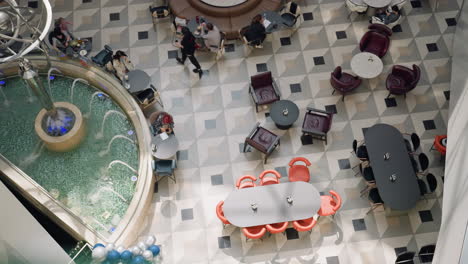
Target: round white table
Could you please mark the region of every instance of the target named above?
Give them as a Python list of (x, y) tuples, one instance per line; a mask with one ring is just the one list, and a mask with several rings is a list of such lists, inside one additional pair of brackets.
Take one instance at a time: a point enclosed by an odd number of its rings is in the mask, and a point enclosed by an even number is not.
[(358, 76), (367, 79), (376, 78), (383, 70), (383, 62), (379, 57), (374, 54), (367, 52), (362, 52), (357, 54), (352, 58), (351, 63), (351, 68), (354, 73)]
[(128, 72), (128, 77), (129, 91), (131, 93), (136, 93), (144, 90), (149, 87), (149, 86), (151, 79), (149, 75), (145, 72), (142, 70), (136, 69), (138, 70), (133, 70)]
[(200, 0), (200, 1), (212, 6), (219, 7), (230, 7), (234, 6), (247, 2), (247, 0), (221, 0), (223, 1), (217, 0)]
[(391, 1), (392, 0), (363, 0), (368, 6), (376, 8), (382, 8), (387, 6), (390, 5)]
[(165, 160), (170, 159), (177, 153), (179, 145), (178, 139), (172, 134), (168, 135), (168, 138), (164, 139), (161, 137), (161, 133), (157, 135), (152, 137), (152, 144), (156, 146), (156, 151), (153, 151), (153, 156), (159, 159)]

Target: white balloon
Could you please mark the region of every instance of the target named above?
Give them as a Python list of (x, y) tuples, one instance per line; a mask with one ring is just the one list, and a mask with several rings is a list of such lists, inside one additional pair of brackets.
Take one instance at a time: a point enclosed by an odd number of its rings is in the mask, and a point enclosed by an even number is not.
[(153, 253), (149, 250), (145, 250), (142, 254), (142, 255), (144, 259), (150, 261), (148, 260), (152, 260), (153, 256)]
[(108, 252), (112, 251), (115, 247), (116, 246), (112, 243), (108, 244), (107, 243), (106, 247), (105, 247)]
[(117, 252), (121, 253), (126, 250), (125, 247), (121, 246), (119, 246), (116, 248)]
[(136, 245), (143, 251), (147, 249), (147, 247), (144, 242), (140, 242)]
[(103, 261), (107, 256), (107, 250), (103, 247), (98, 247), (94, 249), (93, 248), (92, 254), (92, 258), (95, 260), (99, 261)]
[(151, 246), (152, 245), (156, 242), (156, 240), (154, 236), (148, 236), (145, 241), (144, 243), (145, 243), (147, 247)]
[(135, 246), (130, 249), (130, 250), (133, 254), (134, 256), (139, 255), (140, 255), (142, 250), (137, 246)]

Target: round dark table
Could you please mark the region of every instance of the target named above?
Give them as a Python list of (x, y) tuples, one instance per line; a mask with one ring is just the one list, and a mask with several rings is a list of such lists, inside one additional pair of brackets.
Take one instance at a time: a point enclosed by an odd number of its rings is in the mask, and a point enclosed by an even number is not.
[(142, 70), (137, 69), (128, 72), (128, 79), (127, 83), (129, 84), (129, 92), (132, 93), (136, 93), (144, 90), (149, 87), (151, 81), (151, 77), (145, 72)]
[(299, 115), (299, 109), (297, 105), (291, 101), (287, 100), (280, 100), (275, 102), (271, 105), (270, 112), (270, 117), (275, 123), (278, 128), (284, 130), (290, 128), (297, 119)]
[(155, 147), (157, 149), (153, 151), (153, 156), (157, 158), (157, 159), (161, 159), (165, 160), (170, 159), (177, 153), (179, 145), (178, 139), (176, 138), (174, 134), (166, 135), (169, 137), (165, 139), (162, 139), (160, 133), (159, 135), (153, 136), (152, 139), (152, 143)]

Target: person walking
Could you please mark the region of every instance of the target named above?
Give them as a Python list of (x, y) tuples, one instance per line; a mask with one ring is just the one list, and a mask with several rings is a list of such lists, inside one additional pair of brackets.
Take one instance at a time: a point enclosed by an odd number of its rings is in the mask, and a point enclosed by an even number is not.
[(177, 57), (176, 59), (178, 63), (183, 64), (184, 64), (186, 59), (188, 57), (191, 63), (196, 67), (193, 71), (194, 73), (198, 73), (200, 78), (202, 77), (203, 73), (201, 66), (197, 60), (194, 55), (196, 49), (196, 45), (195, 38), (188, 28), (184, 27), (183, 26), (182, 31), (183, 37), (181, 42), (176, 44), (180, 49), (182, 54), (182, 58)]

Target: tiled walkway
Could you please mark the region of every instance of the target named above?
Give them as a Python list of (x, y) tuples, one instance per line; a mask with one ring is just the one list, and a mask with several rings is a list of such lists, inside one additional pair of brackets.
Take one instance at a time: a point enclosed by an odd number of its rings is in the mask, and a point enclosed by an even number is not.
[[(106, 44), (128, 52), (134, 64), (151, 75), (154, 83), (161, 90), (166, 110), (175, 116), (177, 138), (181, 140), (176, 184), (165, 179), (157, 186), (146, 223), (140, 235), (155, 234), (162, 247), (163, 263), (281, 263), (360, 264), (393, 263), (396, 254), (405, 250), (417, 251), (421, 246), (435, 242), (440, 224), (442, 196), (440, 186), (435, 194), (420, 202), (409, 213), (398, 216), (387, 216), (380, 210), (366, 215), (370, 203), (358, 194), (365, 182), (349, 168), (357, 161), (350, 156), (352, 139), (363, 139), (362, 130), (379, 122), (392, 124), (403, 132), (415, 132), (422, 138), (422, 149), (431, 159), (430, 171), (437, 176), (441, 186), (443, 169), (437, 153), (429, 152), (434, 136), (446, 132), (451, 60), (450, 54), (458, 7), (457, 1), (441, 1), (437, 12), (433, 11), (433, 4), (425, 0), (407, 1), (401, 26), (395, 27), (389, 52), (384, 58), (384, 72), (378, 78), (366, 81), (342, 103), (340, 94), (333, 96), (329, 81), (330, 72), (339, 64), (349, 73), (351, 56), (358, 52), (358, 42), (368, 26), (368, 18), (354, 15), (348, 20), (348, 12), (342, 0), (311, 0), (302, 6), (304, 22), (295, 34), (287, 30), (270, 35), (262, 50), (249, 50), (236, 41), (228, 43), (225, 57), (216, 62), (213, 54), (197, 54), (205, 73), (201, 80), (191, 70), (193, 66), (182, 67), (175, 62), (176, 50), (171, 44), (170, 20), (162, 20), (154, 30), (148, 10), (150, 0), (55, 0), (54, 17), (63, 17), (72, 22), (75, 34), (80, 37), (92, 37), (95, 53)], [(343, 196), (344, 203), (334, 222), (322, 218), (311, 234), (288, 229), (286, 235), (278, 234), (257, 242), (247, 242), (237, 227), (223, 229), (215, 213), (215, 205), (234, 189), (234, 180), (245, 174), (257, 175), (265, 169), (277, 169), (287, 181), (287, 163), (294, 156), (304, 156), (312, 162), (311, 182), (321, 191), (335, 190)], [(293, 100), (300, 108), (300, 118), (291, 129), (284, 131), (276, 129), (266, 110), (256, 113), (247, 89), (250, 76), (265, 70), (272, 71), (280, 87), (283, 98)], [(302, 117), (307, 105), (336, 112), (327, 147), (319, 140), (310, 145), (304, 145), (300, 140)], [(417, 88), (407, 95), (406, 99), (402, 96), (386, 99), (385, 79), (393, 64), (418, 65), (422, 68), (422, 77)], [(258, 152), (241, 153), (241, 147), (245, 137), (257, 121), (281, 136), (281, 148), (272, 155), (265, 166)]]

